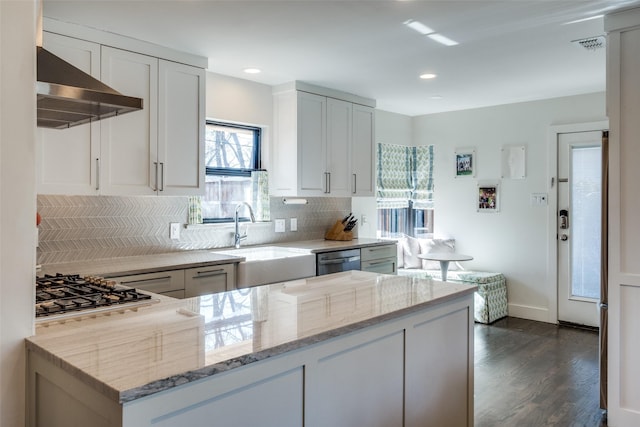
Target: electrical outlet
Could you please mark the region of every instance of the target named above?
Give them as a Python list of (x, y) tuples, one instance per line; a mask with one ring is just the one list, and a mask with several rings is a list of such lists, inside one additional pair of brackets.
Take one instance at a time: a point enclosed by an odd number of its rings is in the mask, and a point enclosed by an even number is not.
[(291, 218), (290, 221), (290, 230), (293, 231), (297, 231), (298, 229), (297, 218)]
[(285, 232), (285, 219), (275, 219), (275, 232)]
[(177, 240), (180, 238), (180, 223), (170, 223), (170, 239)]
[(368, 223), (368, 219), (366, 215), (364, 214), (362, 214), (361, 217), (361, 224), (364, 225)]

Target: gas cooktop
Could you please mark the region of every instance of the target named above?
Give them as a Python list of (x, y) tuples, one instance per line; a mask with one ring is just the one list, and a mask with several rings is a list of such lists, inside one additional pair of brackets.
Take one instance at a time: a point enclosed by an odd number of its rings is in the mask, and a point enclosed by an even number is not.
[(119, 285), (114, 281), (106, 280), (100, 277), (56, 274), (36, 278), (36, 297), (35, 308), (37, 318), (49, 318), (53, 316), (59, 317), (58, 315), (91, 310), (96, 311), (119, 307), (125, 305), (129, 307), (153, 302), (151, 295), (140, 292), (135, 289)]

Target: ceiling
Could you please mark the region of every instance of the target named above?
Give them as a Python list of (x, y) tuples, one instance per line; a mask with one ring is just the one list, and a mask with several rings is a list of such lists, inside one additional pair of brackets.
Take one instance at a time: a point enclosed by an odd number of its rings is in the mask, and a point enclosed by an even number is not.
[[(358, 0), (226, 1), (168, 0), (102, 1), (94, 0), (70, 1), (44, 0), (44, 16), (101, 29), (209, 58), (209, 71), (271, 85), (297, 80), (376, 99), (379, 109), (411, 116), (595, 92), (605, 91), (605, 49), (589, 50), (571, 41), (604, 34), (602, 18), (569, 24), (573, 21), (640, 5), (640, 0), (510, 0), (502, 1)], [(409, 19), (417, 20), (460, 44), (454, 46), (444, 46), (402, 24)], [(262, 73), (249, 75), (242, 71), (250, 66), (260, 68)], [(418, 75), (429, 72), (437, 75), (435, 79), (421, 80)]]

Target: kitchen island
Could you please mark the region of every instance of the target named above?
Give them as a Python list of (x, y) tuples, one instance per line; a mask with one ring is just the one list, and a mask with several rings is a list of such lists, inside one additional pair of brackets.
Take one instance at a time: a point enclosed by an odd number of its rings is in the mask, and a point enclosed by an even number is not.
[(160, 302), (139, 308), (37, 323), (36, 335), (27, 340), (28, 368), (28, 417), (30, 426), (90, 425), (95, 426), (255, 426), (354, 426), (473, 425), (473, 286), (355, 271), (335, 274), (181, 300), (162, 298)]

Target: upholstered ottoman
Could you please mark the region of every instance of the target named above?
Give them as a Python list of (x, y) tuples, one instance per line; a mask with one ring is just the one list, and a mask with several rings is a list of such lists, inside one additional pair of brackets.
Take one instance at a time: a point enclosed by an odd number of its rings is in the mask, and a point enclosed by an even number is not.
[(463, 282), (473, 283), (478, 286), (475, 296), (475, 304), (474, 317), (476, 322), (483, 323), (491, 323), (508, 315), (508, 310), (506, 280), (503, 274), (499, 273), (485, 272), (471, 272), (459, 271), (457, 275), (457, 279)]

